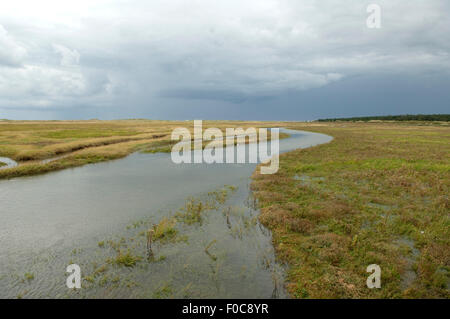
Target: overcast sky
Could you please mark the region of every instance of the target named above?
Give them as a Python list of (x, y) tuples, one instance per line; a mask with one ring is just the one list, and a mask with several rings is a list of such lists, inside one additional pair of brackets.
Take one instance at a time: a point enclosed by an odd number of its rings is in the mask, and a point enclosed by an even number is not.
[[(450, 113), (450, 0), (387, 0), (383, 1), (343, 0), (138, 0), (117, 1), (6, 0), (0, 2), (0, 118), (19, 119), (112, 119), (116, 118), (306, 120), (327, 117), (414, 113)], [(382, 8), (380, 29), (370, 29), (366, 27), (367, 5), (375, 2)]]

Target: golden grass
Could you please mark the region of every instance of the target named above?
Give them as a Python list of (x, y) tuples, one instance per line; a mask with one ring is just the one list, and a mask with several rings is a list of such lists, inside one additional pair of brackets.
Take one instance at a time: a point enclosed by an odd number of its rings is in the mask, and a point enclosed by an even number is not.
[[(0, 179), (39, 174), (71, 167), (121, 158), (135, 151), (161, 152), (168, 152), (173, 143), (170, 139), (172, 130), (178, 127), (187, 127), (193, 134), (193, 121), (187, 121), (120, 120), (116, 121), (105, 121), (92, 120), (88, 121), (0, 121), (0, 156), (9, 157), (19, 162), (19, 166), (0, 170)], [(212, 121), (203, 121), (203, 128), (218, 127), (223, 131), (228, 127), (273, 127), (279, 124), (264, 122)], [(49, 159), (56, 159), (50, 162), (42, 162)], [(281, 134), (280, 138), (287, 137)]]

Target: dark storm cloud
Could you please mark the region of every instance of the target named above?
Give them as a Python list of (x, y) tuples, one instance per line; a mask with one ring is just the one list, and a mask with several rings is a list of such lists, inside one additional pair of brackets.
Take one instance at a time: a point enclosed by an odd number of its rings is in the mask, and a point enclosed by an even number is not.
[(191, 89), (185, 88), (183, 89), (167, 89), (161, 90), (158, 94), (159, 97), (176, 98), (180, 99), (209, 100), (221, 100), (234, 103), (241, 103), (245, 101), (248, 97), (244, 94), (240, 93), (236, 91), (227, 91), (215, 89), (211, 90), (205, 89)]

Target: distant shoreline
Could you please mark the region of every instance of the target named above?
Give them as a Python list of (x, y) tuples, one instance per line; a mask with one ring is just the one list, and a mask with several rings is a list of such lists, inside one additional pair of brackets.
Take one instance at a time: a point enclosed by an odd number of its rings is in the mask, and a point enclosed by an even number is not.
[(438, 121), (449, 122), (450, 120), (450, 114), (423, 114), (411, 115), (408, 114), (404, 115), (397, 115), (375, 116), (356, 117), (344, 118), (336, 118), (318, 119), (317, 122), (325, 122), (346, 121), (435, 121), (440, 122)]

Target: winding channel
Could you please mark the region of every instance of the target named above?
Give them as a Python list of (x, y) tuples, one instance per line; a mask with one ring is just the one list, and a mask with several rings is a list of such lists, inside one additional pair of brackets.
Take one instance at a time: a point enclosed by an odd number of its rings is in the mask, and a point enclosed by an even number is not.
[[(148, 154), (134, 153), (123, 159), (79, 167), (40, 175), (0, 181), (0, 288), (0, 298), (92, 298), (162, 298), (166, 297), (187, 298), (287, 298), (283, 288), (283, 266), (277, 263), (272, 245), (270, 232), (257, 222), (258, 211), (251, 201), (250, 178), (257, 164), (174, 164), (167, 153)], [(200, 198), (209, 192), (221, 188), (225, 185), (233, 185), (236, 189), (221, 207), (207, 212), (201, 225), (178, 225), (179, 241), (157, 246), (155, 251), (159, 262), (140, 261), (135, 267), (120, 267), (109, 262), (116, 252), (106, 243), (123, 240), (133, 252), (145, 256), (140, 221), (149, 219), (154, 224), (177, 211), (190, 196)], [(280, 140), (280, 153), (330, 142), (332, 137), (322, 134), (281, 129), (291, 137)], [(72, 263), (80, 264), (84, 287), (76, 292), (66, 288), (66, 267)], [(233, 213), (226, 219), (222, 213), (226, 210)]]

